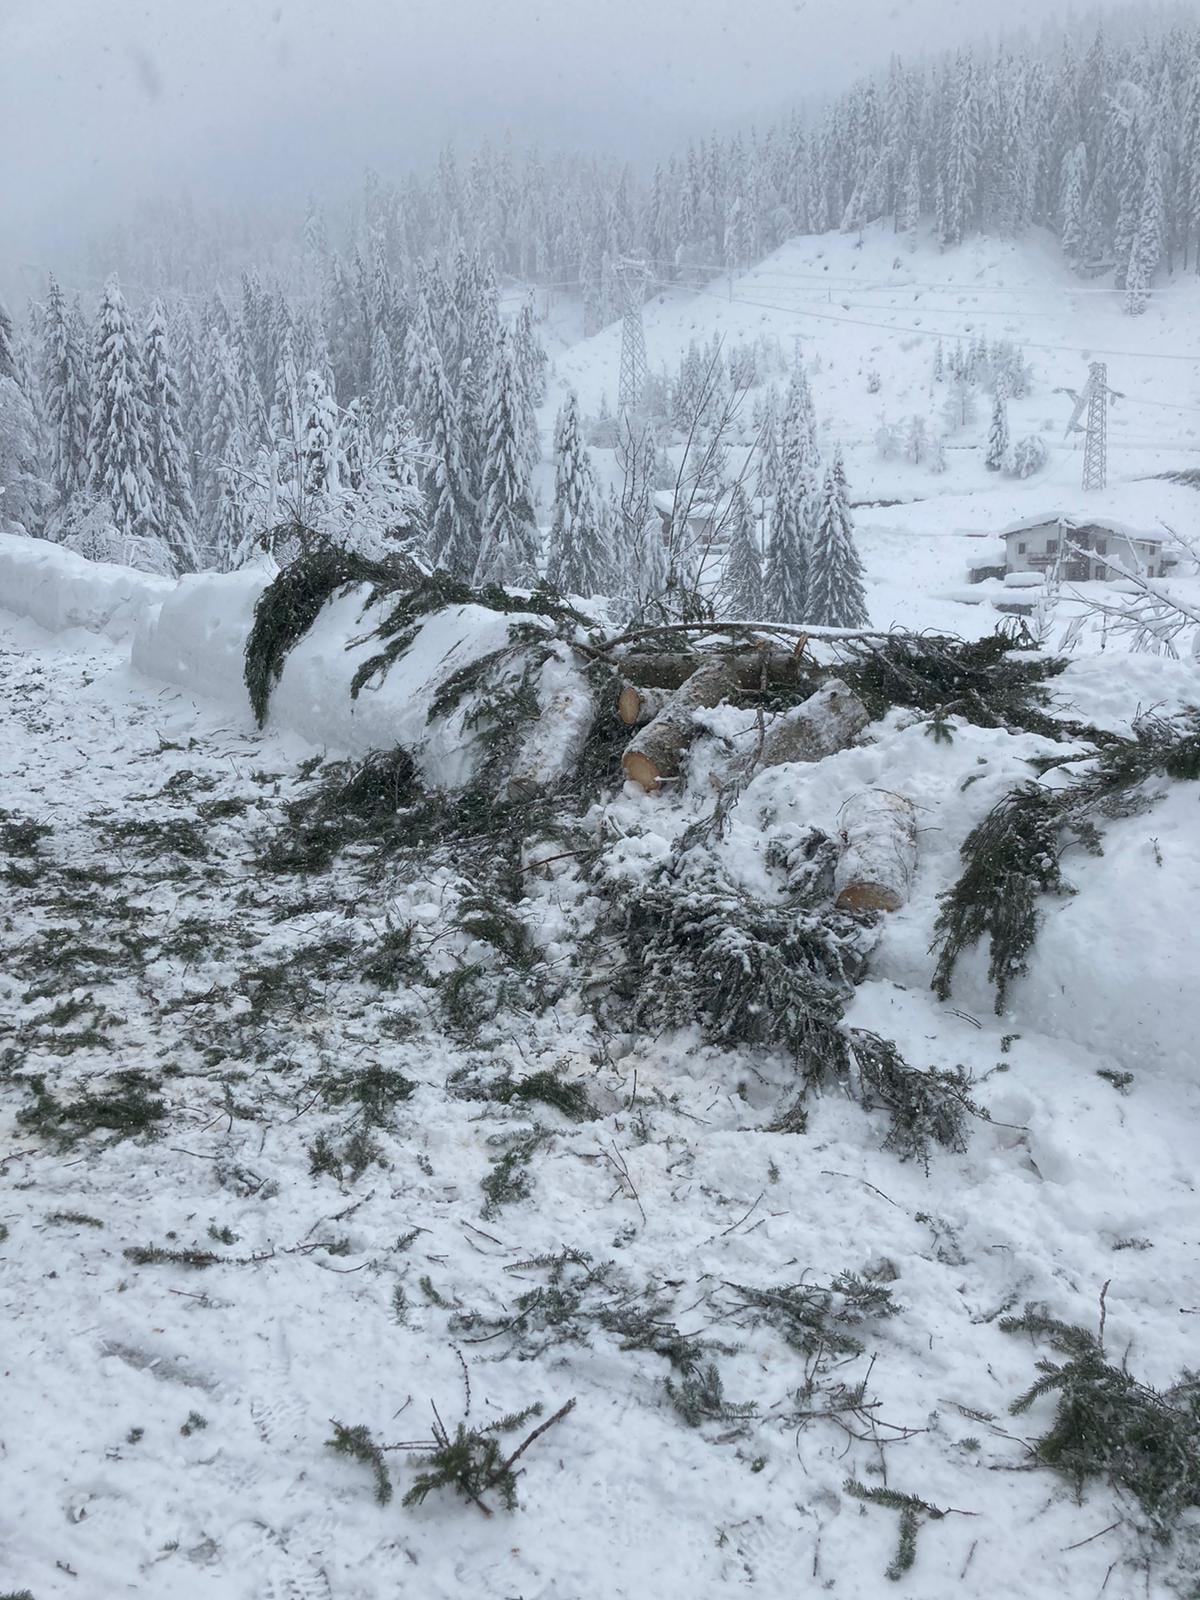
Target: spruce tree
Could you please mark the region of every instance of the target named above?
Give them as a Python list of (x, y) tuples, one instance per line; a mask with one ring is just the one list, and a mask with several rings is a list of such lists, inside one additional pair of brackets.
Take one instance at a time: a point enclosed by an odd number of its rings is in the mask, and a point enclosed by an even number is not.
[(42, 323), (42, 383), (49, 448), (51, 480), (63, 503), (85, 486), (87, 478), (87, 443), (90, 411), (85, 352), (79, 340), (78, 328), (57, 280), (51, 274)]
[(303, 383), (301, 450), (303, 491), (307, 500), (317, 500), (335, 492), (339, 486), (338, 467), (339, 424), (334, 399), (323, 377), (319, 372), (311, 370), (305, 374)]
[(435, 564), (460, 579), (472, 580), (479, 554), (479, 531), (475, 510), (467, 495), (460, 449), (457, 406), (435, 345), (424, 350), (427, 419), (422, 435), (428, 440), (429, 457), (423, 478), (428, 509), (429, 549)]
[(482, 539), (474, 581), (529, 585), (536, 581), (539, 538), (532, 512), (527, 461), (520, 436), (520, 399), (511, 341), (507, 331), (502, 329), (497, 342), (491, 379), (487, 417), (487, 465), (482, 488)]
[(1005, 465), (1009, 448), (1009, 429), (1007, 409), (1007, 398), (1003, 383), (997, 385), (994, 398), (985, 461), (986, 468), (991, 471), (1001, 471)]
[(196, 571), (198, 555), (195, 539), (196, 516), (182, 431), (179, 385), (173, 362), (163, 305), (157, 298), (152, 302), (143, 346), (142, 363), (143, 396), (152, 498), (149, 510), (149, 526), (170, 552), (177, 573)]
[(769, 387), (762, 408), (757, 440), (755, 493), (762, 500), (768, 499), (775, 493), (780, 473), (779, 415), (775, 387)]
[(921, 209), (920, 163), (915, 144), (910, 150), (903, 190), (900, 222), (901, 230), (905, 235), (908, 251), (913, 252), (917, 249)]
[(768, 551), (763, 583), (764, 612), (771, 620), (798, 624), (805, 620), (808, 593), (809, 573), (806, 520), (808, 500), (808, 486), (806, 481), (783, 476), (779, 483), (771, 512)]
[(849, 629), (864, 628), (868, 622), (862, 567), (855, 543), (842, 455), (839, 448), (832, 465), (825, 474), (810, 560), (807, 614), (804, 620), (818, 626)]
[(723, 584), (730, 617), (741, 620), (762, 620), (764, 613), (763, 574), (754, 515), (748, 498), (739, 482), (732, 490), (730, 504), (730, 537)]
[(232, 517), (229, 504), (231, 488), (230, 480), (246, 456), (242, 408), (242, 387), (233, 348), (227, 338), (215, 327), (208, 336), (205, 388), (206, 422), (202, 463), (201, 522), (210, 562), (227, 571), (233, 555), (231, 536), (236, 519)]
[(0, 527), (8, 527), (19, 533), (38, 535), (43, 531), (50, 500), (50, 488), (40, 477), (39, 443), (37, 419), (21, 378), (21, 361), (13, 339), (11, 323), (4, 308), (0, 304)]
[(149, 449), (145, 431), (140, 362), (130, 317), (116, 278), (109, 278), (100, 301), (94, 356), (94, 392), (88, 444), (89, 487), (109, 504), (115, 529), (126, 539), (147, 536), (152, 499)]
[(611, 591), (612, 552), (604, 544), (594, 474), (581, 436), (577, 400), (570, 392), (558, 415), (555, 428), (555, 483), (553, 517), (548, 544), (547, 581), (562, 593), (588, 597)]

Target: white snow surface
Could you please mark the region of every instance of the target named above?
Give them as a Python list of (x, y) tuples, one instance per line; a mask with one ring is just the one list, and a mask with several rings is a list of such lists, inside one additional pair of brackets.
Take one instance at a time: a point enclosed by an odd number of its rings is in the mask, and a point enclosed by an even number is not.
[[(477, 606), (453, 606), (425, 621), (399, 663), (383, 677), (368, 681), (355, 698), (350, 691), (356, 672), (383, 648), (374, 633), (382, 614), (368, 606), (369, 589), (357, 585), (325, 605), (312, 627), (288, 653), (280, 679), (270, 695), (269, 724), (291, 732), (332, 753), (358, 756), (399, 744), (411, 751), (429, 788), (461, 788), (475, 773), (480, 753), (478, 740), (463, 728), (462, 713), (429, 723), (428, 712), (438, 689), (456, 671), (505, 644), (512, 624), (540, 622), (532, 613), (501, 615)], [(249, 724), (250, 710), (244, 679), (245, 651), (256, 604), (269, 580), (265, 572), (249, 570), (225, 575), (207, 574), (184, 578), (143, 623), (132, 645), (132, 665), (145, 676), (178, 685), (197, 697), (236, 707)]]
[[(1110, 826), (1104, 857), (1071, 862), (1078, 898), (1049, 906), (1039, 961), (1002, 1018), (970, 972), (945, 1006), (929, 994), (931, 920), (966, 832), (1048, 743), (962, 726), (947, 747), (895, 714), (864, 745), (817, 764), (765, 771), (740, 796), (719, 851), (732, 872), (761, 890), (763, 839), (809, 823), (832, 828), (847, 796), (878, 783), (909, 796), (923, 822), (913, 901), (890, 921), (849, 1020), (893, 1037), (916, 1065), (968, 1065), (993, 1122), (976, 1124), (964, 1155), (936, 1151), (928, 1173), (880, 1149), (887, 1122), (831, 1094), (814, 1102), (806, 1136), (765, 1131), (790, 1083), (787, 1064), (673, 1037), (597, 1039), (585, 1014), (564, 1008), (503, 1033), (485, 1056), (494, 1069), (554, 1066), (588, 1089), (600, 1120), (571, 1125), (547, 1107), (508, 1110), (508, 1127), (549, 1126), (531, 1199), (482, 1218), (479, 1182), (496, 1156), (486, 1137), (505, 1125), (445, 1089), (468, 1059), (440, 1034), (393, 1035), (378, 1023), (406, 1006), (402, 991), (360, 1017), (332, 998), (280, 1022), (279, 1059), (233, 1085), (164, 1077), (170, 1135), (65, 1152), (4, 1116), (7, 1239), (0, 1248), (7, 1493), (0, 1504), (0, 1577), (39, 1596), (326, 1597), (521, 1595), (529, 1600), (678, 1600), (742, 1591), (782, 1600), (803, 1576), (844, 1597), (1055, 1597), (1108, 1591), (1167, 1598), (1177, 1565), (1135, 1538), (1136, 1509), (1101, 1484), (1083, 1492), (1029, 1466), (1025, 1440), (1048, 1424), (1052, 1400), (1015, 1420), (1005, 1410), (1033, 1379), (1037, 1348), (997, 1330), (997, 1317), (1030, 1301), (1094, 1329), (1105, 1284), (1109, 1348), (1158, 1385), (1195, 1361), (1197, 1078), (1186, 1044), (1200, 1029), (1190, 929), (1200, 881), (1199, 785), (1179, 784), (1153, 814)], [(312, 747), (274, 725), (263, 734), (131, 669), (120, 648), (8, 620), (0, 634), (5, 729), (0, 764), (6, 808), (52, 824), (46, 857), (83, 866), (100, 851), (148, 931), (200, 910), (243, 930), (244, 968), (293, 956), (314, 937), (410, 921), (438, 940), (454, 879), (379, 883), (373, 905), (283, 914), (289, 890), (253, 867), (254, 823), (294, 790), (290, 773)], [(688, 1428), (664, 1401), (665, 1360), (597, 1336), (524, 1362), (452, 1328), (420, 1280), (454, 1306), (510, 1316), (514, 1294), (541, 1281), (524, 1262), (567, 1244), (665, 1287), (681, 1327), (731, 1347), (720, 1359), (728, 1397), (758, 1404), (753, 1423)], [(854, 1440), (833, 1421), (790, 1422), (806, 1363), (776, 1339), (729, 1321), (722, 1283), (769, 1285), (886, 1263), (900, 1314), (870, 1330), (844, 1381), (866, 1378), (886, 1445)], [(377, 1507), (366, 1470), (326, 1449), (333, 1417), (389, 1442), (428, 1437), (431, 1411), (480, 1423), (537, 1400), (550, 1412), (573, 1396), (576, 1409), (525, 1455), (518, 1512), (487, 1517), (443, 1492), (408, 1510), (398, 1503), (414, 1472), (404, 1451), (387, 1455), (397, 1498)], [(117, 1066), (159, 1069), (174, 1001), (198, 1004), (223, 967), (201, 947), (184, 968), (163, 956), (152, 990), (114, 978), (119, 1051), (53, 1052), (44, 1020), (50, 1000), (28, 998), (16, 972), (0, 988), (12, 1023), (39, 1028), (35, 1059), (54, 1084), (99, 1087)], [(346, 1125), (311, 1088), (320, 1051), (333, 1067), (371, 1060), (418, 1084), (380, 1137), (381, 1161), (345, 1187), (308, 1171), (314, 1134)], [(106, 816), (181, 815), (172, 780), (252, 803), (245, 819), (213, 823), (214, 864), (186, 892), (109, 838)], [(706, 807), (732, 756), (720, 739), (702, 739), (682, 796), (618, 795), (604, 826), (630, 871), (641, 874)], [(1195, 684), (1181, 665), (1108, 656), (1081, 660), (1060, 681), (1063, 704), (1119, 722), (1149, 696), (1171, 707)], [(882, 1576), (896, 1545), (895, 1515), (846, 1496), (847, 1476), (874, 1484), (888, 1484), (964, 1513), (922, 1526), (915, 1569), (895, 1588)], [(529, 910), (551, 955), (587, 908), (572, 867), (561, 864), (531, 882)], [(217, 1254), (209, 1270), (129, 1263), (123, 1251), (150, 1243)], [(743, 714), (723, 708), (708, 723), (743, 749), (756, 737)], [(356, 621), (356, 596), (332, 607), (325, 645)], [(1098, 1072), (1134, 1072), (1124, 1095)]]
[(172, 580), (120, 566), (94, 562), (49, 541), (0, 532), (0, 609), (30, 618), (52, 633), (80, 629), (118, 640), (129, 637), (155, 605), (173, 590)]
[[(469, 1045), (446, 1035), (419, 993), (312, 978), (298, 1003), (271, 1002), (262, 972), (304, 975), (314, 951), (348, 938), (368, 957), (404, 927), (444, 975), (487, 961), (488, 948), (453, 924), (464, 881), (450, 868), (312, 885), (262, 871), (257, 858), (309, 759), (407, 744), (428, 784), (453, 790), (475, 771), (476, 750), (453, 717), (429, 727), (430, 698), (451, 672), (502, 644), (511, 619), (454, 607), (431, 620), (393, 671), (349, 700), (349, 680), (371, 651), (361, 590), (334, 601), (290, 656), (261, 732), (245, 698), (242, 654), (264, 573), (167, 581), (94, 565), (35, 541), (0, 539), (0, 820), (33, 818), (54, 830), (10, 865), (0, 988), (0, 1051), (18, 1041), (54, 1094), (103, 1093), (120, 1069), (146, 1070), (166, 1104), (161, 1138), (86, 1141), (67, 1150), (19, 1120), (29, 1089), (1, 1083), (0, 1383), (0, 1589), (75, 1600), (392, 1600), (700, 1600), (731, 1594), (913, 1600), (1170, 1600), (1195, 1588), (1200, 1532), (1195, 1516), (1168, 1551), (1139, 1534), (1138, 1506), (1100, 1481), (1082, 1490), (1031, 1464), (1028, 1443), (1050, 1425), (1052, 1397), (1010, 1417), (1046, 1350), (997, 1326), (1028, 1303), (1095, 1331), (1103, 1302), (1108, 1356), (1160, 1387), (1197, 1362), (1200, 989), (1193, 931), (1200, 890), (1200, 784), (1174, 783), (1153, 811), (1105, 825), (1103, 856), (1067, 855), (1074, 896), (1047, 902), (1031, 969), (996, 1015), (981, 951), (961, 961), (949, 1003), (931, 995), (933, 923), (968, 831), (1056, 745), (954, 722), (949, 746), (899, 712), (826, 761), (763, 771), (739, 795), (712, 850), (733, 879), (760, 895), (777, 893), (764, 850), (812, 825), (834, 832), (845, 801), (872, 786), (906, 795), (918, 812), (919, 855), (909, 903), (887, 920), (847, 1020), (893, 1039), (916, 1067), (969, 1068), (983, 1109), (963, 1154), (935, 1149), (927, 1171), (882, 1149), (888, 1121), (831, 1091), (811, 1102), (806, 1134), (769, 1131), (795, 1089), (795, 1068), (771, 1052), (709, 1047), (692, 1034), (604, 1036), (578, 1001), (506, 1015)], [(952, 448), (945, 478), (873, 454), (878, 416), (932, 410), (930, 331), (1163, 354), (1181, 351), (1200, 285), (1182, 280), (1135, 322), (1067, 274), (1047, 239), (904, 255), (901, 240), (875, 228), (862, 236), (795, 241), (753, 271), (696, 297), (672, 289), (646, 309), (652, 366), (716, 331), (803, 339), (825, 442), (845, 438), (856, 498), (903, 502), (856, 508), (873, 624), (988, 634), (1003, 585), (967, 587), (963, 576), (1007, 522), (1051, 504), (1077, 505), (1079, 456), (1064, 445), (1030, 486), (985, 474), (975, 438)], [(755, 1418), (687, 1427), (666, 1400), (667, 1360), (598, 1333), (521, 1361), (496, 1339), (451, 1324), (455, 1311), (511, 1318), (516, 1296), (544, 1281), (530, 1262), (569, 1246), (658, 1288), (680, 1330), (713, 1341), (728, 1399), (757, 1406)], [(739, 1326), (727, 1285), (825, 1282), (842, 1270), (883, 1272), (899, 1306), (837, 1375), (866, 1385), (876, 1432), (804, 1412), (805, 1357), (765, 1329)], [(536, 1400), (548, 1415), (573, 1396), (576, 1408), (521, 1459), (520, 1510), (488, 1517), (444, 1491), (404, 1509), (416, 1467), (403, 1449), (386, 1454), (396, 1498), (377, 1506), (367, 1469), (326, 1449), (334, 1417), (389, 1445), (428, 1438), (433, 1413), (479, 1426)], [(1198, 416), (1135, 408), (1136, 399), (1200, 407), (1198, 364), (1109, 356), (1111, 383), (1130, 397), (1112, 416), (1113, 487), (1096, 503), (1128, 524), (1196, 532), (1200, 492), (1141, 475), (1195, 463)], [(609, 876), (639, 884), (669, 859), (759, 737), (754, 716), (728, 706), (703, 714), (687, 780), (675, 794), (617, 793), (593, 818)], [(1053, 690), (1057, 712), (1124, 733), (1139, 714), (1200, 703), (1198, 664), (1116, 652), (1088, 636)], [(548, 963), (569, 964), (596, 906), (578, 862), (531, 838), (521, 915)], [(348, 1135), (357, 1112), (322, 1098), (329, 1074), (378, 1066), (416, 1084), (375, 1135), (380, 1151), (356, 1178), (311, 1171), (313, 1142)], [(458, 1074), (544, 1069), (586, 1088), (598, 1117), (574, 1124), (546, 1104), (495, 1106), (455, 1093)], [(1057, 436), (1088, 357), (1032, 351), (1034, 394), (1011, 407), (1010, 430)], [(845, 1493), (850, 1476), (955, 1510), (921, 1526), (914, 1569), (889, 1583), (898, 1518)], [(571, 382), (588, 410), (615, 392), (619, 327), (563, 352), (545, 418)], [(532, 1197), (481, 1214), (494, 1135), (546, 1129), (531, 1166)], [(149, 858), (125, 824), (197, 826), (205, 854)], [(43, 994), (26, 969), (42, 945), (83, 963)], [(144, 1246), (213, 1253), (206, 1270), (125, 1256)], [(253, 1018), (262, 1052), (244, 1060), (228, 1040)], [(815, 319), (815, 313), (923, 329), (897, 334)], [(98, 943), (141, 956), (89, 966)]]

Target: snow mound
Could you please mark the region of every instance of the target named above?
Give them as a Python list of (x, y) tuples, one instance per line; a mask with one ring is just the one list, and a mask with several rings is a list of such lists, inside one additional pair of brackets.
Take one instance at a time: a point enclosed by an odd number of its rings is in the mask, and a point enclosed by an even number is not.
[(0, 608), (30, 619), (49, 632), (57, 633), (79, 628), (119, 641), (129, 638), (150, 611), (173, 590), (174, 581), (117, 565), (96, 563), (49, 541), (0, 533)]
[[(384, 674), (368, 681), (355, 698), (350, 690), (358, 670), (380, 652), (379, 611), (371, 609), (371, 589), (360, 584), (327, 602), (307, 634), (292, 647), (270, 698), (269, 723), (274, 730), (296, 734), (333, 754), (353, 757), (401, 745), (411, 753), (426, 787), (452, 790), (463, 787), (475, 776), (482, 753), (482, 738), (463, 723), (470, 705), (430, 722), (429, 712), (440, 690), (455, 673), (506, 645), (513, 625), (546, 626), (544, 620), (527, 613), (502, 614), (473, 604), (452, 606), (425, 619), (408, 648)], [(174, 589), (144, 620), (132, 645), (132, 666), (147, 677), (177, 684), (197, 697), (236, 707), (250, 721), (251, 713), (244, 677), (245, 653), (257, 603), (271, 579), (262, 570), (251, 570), (223, 575), (209, 574), (181, 579)]]

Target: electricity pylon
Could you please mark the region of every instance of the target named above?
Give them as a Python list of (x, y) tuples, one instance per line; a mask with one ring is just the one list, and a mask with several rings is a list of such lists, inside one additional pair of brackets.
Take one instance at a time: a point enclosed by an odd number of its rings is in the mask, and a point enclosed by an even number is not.
[[(1085, 432), (1082, 488), (1086, 491), (1105, 489), (1107, 479), (1107, 410), (1110, 398), (1120, 398), (1120, 392), (1108, 388), (1106, 363), (1094, 362), (1089, 365), (1089, 376), (1086, 386), (1079, 392), (1067, 389), (1060, 391), (1071, 395), (1076, 403), (1065, 432)], [(1087, 423), (1081, 426), (1080, 419), (1086, 409)]]
[(614, 267), (622, 288), (623, 316), (618, 401), (618, 412), (636, 415), (640, 410), (646, 386), (647, 367), (642, 308), (647, 269), (645, 261), (625, 256)]

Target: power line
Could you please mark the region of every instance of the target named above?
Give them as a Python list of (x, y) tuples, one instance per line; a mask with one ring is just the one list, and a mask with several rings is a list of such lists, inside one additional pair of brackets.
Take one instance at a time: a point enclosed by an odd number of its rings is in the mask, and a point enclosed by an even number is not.
[[(926, 339), (945, 339), (947, 334), (915, 326), (889, 324), (794, 307), (699, 289), (693, 293), (734, 303), (781, 312), (794, 316), (864, 327), (880, 333), (905, 334)], [(1021, 340), (1024, 348), (1084, 356), (1101, 355), (1127, 359), (1179, 361), (1195, 363), (1200, 362), (1200, 352), (1193, 354), (1134, 351), (1093, 346), (1074, 347)], [(662, 280), (655, 280), (661, 287), (673, 287)]]

